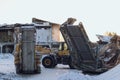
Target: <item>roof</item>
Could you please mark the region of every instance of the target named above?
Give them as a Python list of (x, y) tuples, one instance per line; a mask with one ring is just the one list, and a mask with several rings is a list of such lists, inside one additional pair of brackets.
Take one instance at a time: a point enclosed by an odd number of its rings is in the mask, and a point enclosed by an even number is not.
[(32, 18), (32, 22), (36, 23), (47, 22), (51, 24), (52, 25), (59, 25), (61, 24), (51, 22), (49, 21), (39, 19), (35, 18)]
[(14, 29), (14, 25), (13, 24), (7, 25), (9, 24), (2, 24), (4, 25), (0, 25), (0, 30), (7, 29)]

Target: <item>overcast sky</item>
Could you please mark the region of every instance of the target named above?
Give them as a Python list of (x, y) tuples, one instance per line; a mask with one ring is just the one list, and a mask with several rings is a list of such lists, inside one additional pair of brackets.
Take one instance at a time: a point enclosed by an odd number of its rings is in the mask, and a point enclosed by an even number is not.
[(120, 29), (119, 31), (120, 23), (120, 0), (0, 0), (0, 24), (9, 23), (7, 24), (16, 23), (31, 23), (33, 17), (39, 18), (40, 19), (47, 20), (53, 22), (60, 23), (60, 24), (65, 21), (68, 17), (73, 17), (77, 19), (77, 23), (82, 22), (84, 26), (91, 41), (96, 41), (97, 39), (96, 34), (102, 34), (106, 32), (106, 31), (115, 32), (118, 34), (120, 34)]

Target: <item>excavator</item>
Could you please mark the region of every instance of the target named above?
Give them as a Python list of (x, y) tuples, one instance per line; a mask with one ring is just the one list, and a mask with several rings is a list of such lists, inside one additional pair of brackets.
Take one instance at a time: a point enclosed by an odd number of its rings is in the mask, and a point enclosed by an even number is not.
[(15, 57), (14, 63), (16, 68), (16, 72), (17, 74), (24, 73), (26, 74), (39, 73), (41, 72), (40, 61), (41, 57), (40, 53), (36, 50), (35, 39), (35, 28), (33, 24), (20, 24), (18, 25), (19, 24), (15, 25), (15, 44), (16, 42), (15, 47), (14, 55)]
[[(79, 25), (74, 25), (72, 24), (76, 21), (75, 20), (74, 18), (68, 18), (68, 20), (61, 25), (60, 30), (67, 45), (69, 49), (70, 58), (71, 62), (71, 65), (76, 69), (82, 70), (83, 72), (87, 72), (100, 73), (104, 72), (110, 69), (120, 63), (120, 46), (119, 48), (120, 44), (120, 37), (118, 35), (114, 35), (111, 39), (109, 43), (103, 44), (101, 44), (100, 41), (98, 41), (99, 43), (94, 43), (90, 41), (84, 28), (82, 22), (81, 24), (81, 21)], [(102, 47), (99, 46), (103, 45), (102, 46)]]

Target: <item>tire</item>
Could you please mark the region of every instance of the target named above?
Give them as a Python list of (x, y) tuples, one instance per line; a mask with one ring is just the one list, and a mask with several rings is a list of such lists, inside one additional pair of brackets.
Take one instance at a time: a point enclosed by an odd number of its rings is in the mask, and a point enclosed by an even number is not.
[(53, 61), (53, 68), (55, 68), (57, 64), (57, 61), (56, 56), (52, 55), (49, 55), (52, 57)]
[(21, 74), (21, 72), (22, 72), (20, 68), (20, 64), (15, 65), (16, 67), (16, 72), (17, 74)]
[(53, 68), (55, 68), (57, 64), (54, 60)]
[(46, 68), (54, 68), (55, 66), (55, 62), (53, 58), (54, 57), (49, 56), (45, 56), (47, 57), (44, 57), (42, 61), (42, 65)]
[(70, 60), (69, 65), (70, 69), (75, 69), (74, 64), (73, 66), (71, 57), (68, 58), (70, 59), (69, 62)]
[(75, 69), (73, 65), (71, 64), (69, 64), (70, 69)]

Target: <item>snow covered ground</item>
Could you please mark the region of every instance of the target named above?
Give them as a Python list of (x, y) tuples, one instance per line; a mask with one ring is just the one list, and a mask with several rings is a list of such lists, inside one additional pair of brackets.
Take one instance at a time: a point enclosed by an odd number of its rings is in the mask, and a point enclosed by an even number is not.
[(30, 74), (32, 75), (28, 74), (22, 74), (20, 75), (16, 74), (15, 69), (14, 63), (14, 59), (13, 55), (9, 54), (5, 54), (5, 55), (0, 54), (0, 80), (120, 80), (119, 73), (120, 75), (120, 65), (119, 65), (112, 69), (102, 74), (98, 75), (91, 76), (86, 74), (87, 75), (83, 74), (82, 74), (80, 70), (73, 70), (68, 68), (70, 67), (63, 65), (57, 65), (57, 67), (52, 69), (50, 69), (44, 68), (41, 64), (41, 70), (42, 68), (41, 74)]

